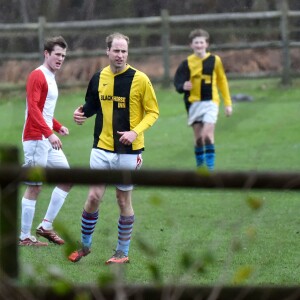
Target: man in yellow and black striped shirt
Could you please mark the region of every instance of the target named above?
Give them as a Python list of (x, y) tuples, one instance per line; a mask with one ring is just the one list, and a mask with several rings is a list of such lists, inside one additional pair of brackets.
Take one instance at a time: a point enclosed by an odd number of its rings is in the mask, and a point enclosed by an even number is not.
[(179, 66), (175, 73), (174, 84), (177, 92), (184, 93), (184, 100), (186, 109), (188, 113), (188, 125), (193, 127), (195, 143), (195, 153), (197, 168), (206, 165), (209, 170), (213, 170), (215, 163), (215, 155), (214, 132), (219, 110), (220, 99), (219, 92), (220, 90), (225, 106), (225, 114), (229, 117), (232, 113), (232, 103), (229, 91), (228, 83), (220, 57), (212, 54), (206, 51), (208, 47), (209, 35), (205, 30), (199, 29), (195, 29), (189, 34), (190, 42), (190, 46), (194, 53), (189, 55)]
[[(159, 116), (158, 104), (154, 90), (148, 77), (142, 72), (127, 64), (129, 37), (119, 33), (113, 33), (106, 38), (107, 50), (109, 65), (98, 72), (91, 79), (85, 96), (85, 104), (77, 108), (74, 113), (74, 121), (80, 125), (88, 118), (96, 114), (94, 133), (94, 141), (90, 159), (90, 165), (92, 169), (140, 169), (142, 162), (141, 154), (144, 149), (144, 131), (153, 125)], [(129, 262), (128, 254), (134, 220), (134, 213), (131, 198), (133, 185), (117, 184), (116, 189), (116, 195), (120, 211), (120, 215), (118, 223), (118, 241), (115, 253), (105, 264)], [(99, 217), (99, 206), (105, 192), (105, 184), (91, 187), (82, 213), (81, 230), (81, 236), (82, 248), (72, 253), (69, 257), (69, 261), (76, 262), (90, 253), (93, 232)]]

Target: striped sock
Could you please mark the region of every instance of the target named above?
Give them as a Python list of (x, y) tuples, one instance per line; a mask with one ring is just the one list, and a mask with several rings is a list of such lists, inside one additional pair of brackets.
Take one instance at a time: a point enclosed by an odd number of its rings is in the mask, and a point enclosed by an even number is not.
[(206, 145), (205, 146), (205, 159), (207, 167), (210, 171), (214, 170), (215, 160), (215, 148), (214, 144), (208, 144)]
[(92, 235), (94, 231), (96, 224), (97, 224), (99, 211), (97, 211), (93, 213), (89, 213), (84, 210), (83, 210), (81, 222), (81, 234), (82, 232), (81, 239), (82, 245), (89, 248), (91, 247), (92, 239)]
[(197, 167), (201, 167), (204, 163), (204, 147), (202, 146), (195, 146), (195, 155)]
[(131, 237), (134, 221), (134, 215), (130, 216), (121, 216), (121, 214), (118, 223), (118, 238), (117, 251), (119, 250), (123, 251), (126, 256), (128, 256), (129, 249)]

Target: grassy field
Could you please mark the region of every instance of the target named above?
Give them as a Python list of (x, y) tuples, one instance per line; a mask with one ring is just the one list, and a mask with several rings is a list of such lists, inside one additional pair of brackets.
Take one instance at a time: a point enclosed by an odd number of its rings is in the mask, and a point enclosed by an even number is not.
[[(85, 283), (104, 282), (117, 277), (127, 283), (138, 284), (166, 283), (208, 285), (221, 284), (290, 285), (299, 284), (300, 260), (298, 253), (300, 244), (299, 193), (287, 191), (282, 192), (245, 190), (237, 191), (226, 190), (149, 188), (137, 186), (133, 196), (136, 219), (130, 253), (131, 264), (118, 268), (104, 265), (105, 260), (110, 257), (116, 244), (118, 211), (113, 187), (108, 187), (94, 236), (91, 254), (76, 264), (70, 263), (65, 257), (71, 250), (71, 243), (61, 247), (52, 245), (43, 249), (20, 248), (21, 282), (29, 283), (33, 281), (41, 283), (54, 282), (62, 278), (67, 283)], [(216, 170), (249, 170), (300, 171), (300, 159), (299, 121), (300, 113), (300, 82), (295, 81), (291, 88), (281, 88), (277, 79), (265, 80), (230, 81), (231, 94), (243, 93), (254, 97), (253, 102), (234, 102), (234, 115), (230, 118), (225, 118), (222, 106), (216, 130)], [(195, 169), (192, 131), (186, 124), (186, 115), (181, 96), (172, 89), (166, 90), (157, 89), (161, 115), (155, 126), (146, 132), (146, 150), (143, 155), (145, 169)], [(73, 110), (83, 102), (84, 91), (68, 91), (61, 92), (55, 115), (70, 129), (70, 136), (62, 138), (65, 152), (72, 166), (88, 167), (94, 121), (90, 120), (83, 126), (76, 126), (72, 119)], [(17, 96), (4, 97), (0, 104), (1, 129), (1, 143), (17, 145), (21, 150), (21, 134), (24, 117), (24, 94)], [(84, 186), (74, 186), (56, 221), (56, 226), (72, 242), (80, 241), (80, 218), (88, 187)], [(38, 225), (45, 213), (52, 187), (46, 184), (37, 205), (34, 228)], [(260, 209), (252, 209), (253, 200), (261, 204)], [(20, 199), (25, 188), (20, 188)], [(24, 158), (20, 151), (20, 162)]]

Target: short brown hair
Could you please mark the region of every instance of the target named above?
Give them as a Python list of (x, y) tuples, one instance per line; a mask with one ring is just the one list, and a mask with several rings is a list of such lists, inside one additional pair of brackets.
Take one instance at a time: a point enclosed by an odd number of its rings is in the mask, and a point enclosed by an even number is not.
[(196, 29), (192, 31), (191, 31), (189, 35), (189, 39), (191, 43), (192, 41), (195, 37), (204, 37), (208, 43), (210, 37), (208, 32), (202, 29)]
[(56, 37), (51, 37), (46, 39), (44, 45), (44, 52), (45, 50), (48, 51), (50, 53), (51, 53), (56, 45), (60, 46), (61, 48), (66, 49), (68, 48), (67, 42), (65, 40), (62, 36), (54, 36)]
[(114, 32), (116, 33), (113, 33), (106, 37), (106, 44), (108, 49), (110, 49), (112, 44), (113, 39), (117, 38), (121, 38), (126, 40), (126, 41), (129, 46), (129, 37), (125, 35), (118, 32)]

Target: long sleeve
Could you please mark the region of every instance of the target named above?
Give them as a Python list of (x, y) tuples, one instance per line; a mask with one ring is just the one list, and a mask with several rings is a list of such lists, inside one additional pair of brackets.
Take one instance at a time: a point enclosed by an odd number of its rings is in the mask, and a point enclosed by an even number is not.
[(83, 106), (83, 110), (84, 114), (86, 117), (90, 117), (99, 112), (100, 106), (100, 102), (98, 89), (99, 83), (99, 76), (100, 72), (96, 72), (93, 76), (90, 81), (88, 86), (85, 98), (85, 103)]
[(221, 94), (224, 101), (224, 105), (227, 106), (231, 106), (232, 104), (229, 88), (228, 82), (221, 59), (217, 56), (216, 57), (216, 66), (217, 84), (218, 88)]
[(186, 60), (184, 60), (179, 66), (176, 71), (175, 73), (174, 80), (174, 85), (178, 93), (182, 93), (186, 92), (183, 90), (184, 81), (185, 82), (190, 80), (190, 71), (188, 67), (188, 61)]
[(52, 130), (47, 123), (42, 113), (46, 99), (48, 91), (48, 87), (47, 83), (43, 74), (40, 70), (34, 70), (29, 76), (27, 81), (26, 90), (27, 96), (26, 101), (27, 105), (26, 110), (26, 119), (23, 134), (23, 140), (33, 140), (42, 139), (42, 135), (46, 138), (52, 134)]
[(142, 103), (143, 103), (144, 111), (145, 113), (143, 118), (139, 124), (135, 127), (132, 129), (138, 134), (139, 134), (147, 129), (153, 125), (158, 118), (159, 114), (159, 110), (157, 101), (155, 93), (152, 85), (149, 79), (145, 75), (145, 79), (143, 83), (144, 87), (144, 93)]

